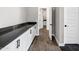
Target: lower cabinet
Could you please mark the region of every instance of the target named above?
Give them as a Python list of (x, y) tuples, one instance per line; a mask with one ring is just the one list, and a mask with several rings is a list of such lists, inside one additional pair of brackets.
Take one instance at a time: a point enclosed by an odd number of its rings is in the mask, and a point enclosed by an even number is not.
[(13, 41), (3, 48), (0, 50), (5, 51), (15, 51), (19, 50), (20, 46), (20, 38), (17, 38), (17, 39)]
[(28, 30), (18, 37), (13, 41), (3, 48), (0, 50), (5, 51), (27, 51), (31, 44), (36, 34), (36, 25), (34, 25), (34, 26), (28, 29)]
[(20, 49), (21, 51), (25, 51), (28, 50), (29, 46), (30, 46), (29, 41), (30, 40), (32, 40), (28, 38), (30, 38), (30, 30), (27, 30), (21, 37)]

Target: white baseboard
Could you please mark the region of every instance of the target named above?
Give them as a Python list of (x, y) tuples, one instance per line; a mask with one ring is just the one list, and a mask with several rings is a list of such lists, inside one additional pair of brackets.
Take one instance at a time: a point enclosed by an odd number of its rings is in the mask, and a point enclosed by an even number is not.
[(65, 44), (64, 43), (60, 43), (55, 36), (56, 41), (59, 47), (60, 46), (65, 46)]
[(59, 43), (59, 46), (65, 46), (65, 44), (61, 43)]
[(55, 37), (55, 35), (53, 34), (51, 35)]
[(39, 36), (39, 34), (38, 34), (34, 36)]

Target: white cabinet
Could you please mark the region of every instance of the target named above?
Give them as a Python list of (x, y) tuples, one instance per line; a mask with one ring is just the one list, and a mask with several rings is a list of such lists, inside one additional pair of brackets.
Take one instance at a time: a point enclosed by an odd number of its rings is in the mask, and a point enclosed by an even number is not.
[(30, 46), (36, 34), (36, 25), (34, 25), (34, 26), (30, 28), (21, 35), (18, 37), (13, 41), (3, 48), (0, 50), (5, 51), (24, 51), (28, 50), (28, 49)]
[(29, 46), (30, 46), (29, 42), (30, 38), (29, 40), (30, 34), (30, 30), (27, 30), (21, 37), (21, 41), (20, 46), (21, 44), (20, 49), (20, 50), (24, 50), (22, 51), (28, 50)]
[(21, 37), (21, 41), (20, 46), (21, 44), (20, 50), (24, 50), (22, 51), (28, 50), (36, 34), (36, 25), (35, 25), (29, 29), (23, 34), (21, 34), (23, 35), (19, 37)]
[(33, 39), (36, 35), (36, 29), (37, 31), (36, 25), (32, 27), (32, 37)]
[(19, 37), (13, 41), (3, 48), (0, 50), (5, 51), (14, 51), (12, 50), (16, 51), (19, 50), (20, 45), (17, 44), (20, 43), (20, 38)]
[(15, 49), (16, 43), (13, 42), (15, 41), (12, 42), (8, 45), (1, 49), (2, 51), (6, 51), (17, 50)]
[(27, 43), (28, 47), (27, 45), (27, 51), (30, 46), (36, 34), (36, 25), (32, 27), (27, 31), (29, 31), (28, 34), (27, 39), (28, 45)]

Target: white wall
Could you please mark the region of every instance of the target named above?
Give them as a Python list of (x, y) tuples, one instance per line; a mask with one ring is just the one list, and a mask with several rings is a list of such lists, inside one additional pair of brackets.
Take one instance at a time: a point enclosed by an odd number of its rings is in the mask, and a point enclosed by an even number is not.
[(33, 8), (29, 7), (30, 8), (26, 7), (27, 8), (23, 7), (0, 7), (0, 28), (5, 27), (6, 27), (18, 24), (31, 21), (31, 22), (35, 21), (34, 22), (38, 20), (38, 8), (34, 7)]
[(56, 28), (55, 20), (55, 16), (56, 8), (54, 6), (52, 9), (52, 36), (53, 34), (55, 37), (56, 29), (55, 26)]
[(60, 7), (60, 43), (63, 44), (64, 44), (64, 7)]
[(59, 8), (57, 6), (56, 11), (56, 15), (55, 13), (56, 19), (55, 17), (56, 21), (55, 20), (56, 23), (56, 35), (55, 33), (56, 37), (56, 39), (59, 43)]
[[(78, 45), (79, 43), (79, 19), (78, 20), (78, 34), (77, 32), (78, 40)], [(79, 15), (79, 12), (78, 10), (78, 15)], [(78, 9), (79, 10), (79, 6)], [(79, 17), (79, 16), (78, 16), (78, 19)]]
[[(47, 8), (42, 8), (43, 20), (47, 20)], [(44, 11), (44, 9), (45, 9), (45, 10)]]
[(51, 19), (49, 18), (51, 18), (50, 13), (51, 15), (50, 11), (51, 13), (51, 8), (48, 7), (47, 10), (47, 29), (48, 31), (50, 27), (50, 23)]
[(20, 23), (22, 22), (19, 22), (23, 20), (20, 20), (20, 8), (16, 8), (6, 7), (0, 7), (0, 28), (10, 26)]
[(56, 22), (55, 20), (56, 24), (56, 39), (58, 43), (60, 46), (64, 44), (64, 8), (62, 7), (56, 7)]
[(38, 25), (39, 29), (43, 28), (43, 19), (42, 12), (42, 8), (39, 7), (38, 10)]
[(28, 22), (28, 13), (29, 15), (28, 8), (26, 7), (21, 7), (20, 10), (20, 19), (22, 19), (22, 23), (24, 20), (24, 22)]
[(29, 11), (28, 16), (28, 21), (31, 22), (35, 22), (36, 21), (37, 23), (38, 17), (38, 7), (27, 7), (28, 13)]

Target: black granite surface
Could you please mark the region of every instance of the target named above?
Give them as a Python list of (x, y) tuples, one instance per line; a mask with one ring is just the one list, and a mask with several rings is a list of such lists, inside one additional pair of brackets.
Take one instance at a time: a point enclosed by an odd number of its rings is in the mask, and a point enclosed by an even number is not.
[(79, 51), (79, 44), (65, 44), (67, 45), (63, 46), (60, 47), (62, 51)]
[(26, 31), (30, 28), (36, 24), (36, 22), (27, 22), (29, 23), (25, 23), (12, 26), (4, 28), (1, 28), (0, 31), (0, 49), (4, 47), (15, 39)]

